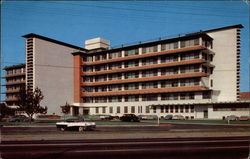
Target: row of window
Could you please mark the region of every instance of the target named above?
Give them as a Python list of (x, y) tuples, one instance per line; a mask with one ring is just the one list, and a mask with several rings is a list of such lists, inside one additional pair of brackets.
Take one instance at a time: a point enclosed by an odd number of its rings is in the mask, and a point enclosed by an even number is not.
[[(148, 47), (143, 47), (141, 48), (141, 52), (142, 54), (154, 52), (161, 51), (171, 50), (181, 48), (189, 47), (194, 46), (201, 45), (206, 47), (208, 48), (212, 48), (212, 41), (210, 41), (202, 39), (202, 43), (200, 44), (200, 42), (199, 38), (194, 39), (186, 40), (169, 43), (162, 44), (150, 46)], [(97, 55), (91, 56), (87, 56), (84, 60), (88, 62), (98, 61), (117, 58), (122, 57), (122, 52), (120, 51), (116, 52), (108, 53), (104, 53)], [(139, 55), (139, 48), (134, 49), (126, 50), (125, 49), (124, 53), (125, 58), (127, 56)], [(158, 46), (160, 46), (160, 49), (158, 49)], [(179, 43), (180, 42), (180, 45)]]
[[(178, 62), (179, 56), (177, 55), (168, 55), (166, 56), (160, 56), (158, 60), (158, 57), (154, 57), (137, 60), (126, 61), (122, 62), (116, 62), (107, 64), (103, 64), (92, 66), (85, 66), (81, 69), (83, 69), (83, 72), (94, 72), (99, 71), (112, 70), (124, 68), (137, 67), (141, 61), (141, 66), (143, 66), (157, 64), (162, 64), (170, 62)], [(199, 53), (188, 53), (190, 54), (185, 54), (180, 56), (180, 61), (184, 61), (189, 60), (199, 59)], [(206, 60), (211, 59), (213, 55), (208, 55), (204, 53), (202, 53), (202, 59)], [(207, 57), (210, 56), (211, 56), (211, 58)], [(157, 62), (160, 61), (159, 63)]]
[(15, 69), (9, 70), (6, 71), (7, 75), (16, 74), (25, 72), (25, 69), (23, 68), (19, 68)]
[(25, 81), (25, 77), (13, 77), (9, 78), (6, 78), (6, 82), (14, 82)]
[[(102, 108), (96, 107), (95, 109), (95, 113), (98, 114), (105, 114), (107, 113), (111, 114), (115, 113), (119, 114), (123, 112), (124, 113), (157, 113), (157, 108), (160, 113), (194, 113), (194, 106), (192, 105), (177, 105), (175, 106), (167, 106), (155, 107), (145, 106), (145, 108), (144, 110), (142, 106), (123, 106), (111, 107), (105, 108), (107, 107), (100, 107)], [(107, 111), (108, 109), (108, 112)]]
[(200, 67), (200, 65), (188, 65), (186, 66), (174, 67), (170, 67), (158, 69), (153, 69), (140, 71), (136, 71), (121, 73), (116, 73), (105, 75), (89, 76), (85, 76), (82, 78), (83, 82), (100, 82), (114, 80), (129, 79), (133, 78), (146, 77), (161, 76), (168, 75), (181, 74), (188, 73), (192, 73), (201, 72), (213, 74), (213, 68), (208, 68), (205, 66)]
[(6, 89), (7, 91), (12, 90), (20, 89), (22, 87), (19, 85), (14, 85), (10, 86), (6, 86)]
[(141, 89), (145, 89), (162, 88), (178, 87), (181, 86), (181, 87), (188, 86), (199, 86), (200, 84), (201, 79), (199, 78), (196, 78), (192, 79), (188, 79), (172, 80), (168, 80), (156, 82), (148, 82), (138, 83), (120, 84), (113, 85), (97, 86), (87, 86), (82, 88), (82, 91), (85, 92), (102, 92), (113, 91), (130, 90), (134, 90), (139, 89), (140, 85), (141, 87)]
[[(187, 92), (189, 93), (175, 93), (157, 94), (138, 95), (120, 96), (101, 97), (84, 97), (83, 100), (84, 103), (95, 103), (120, 102), (128, 102), (147, 101), (156, 101), (163, 100), (161, 101), (170, 100), (194, 100), (195, 98), (195, 93), (191, 92)], [(209, 92), (202, 92), (202, 99), (210, 99), (211, 97), (211, 93)]]

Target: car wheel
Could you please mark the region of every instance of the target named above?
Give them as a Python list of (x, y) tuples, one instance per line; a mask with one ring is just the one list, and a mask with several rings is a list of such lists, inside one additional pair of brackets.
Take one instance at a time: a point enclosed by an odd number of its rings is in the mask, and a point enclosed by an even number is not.
[(80, 131), (78, 132), (82, 132), (86, 129), (84, 127), (80, 126), (78, 130)]
[(61, 130), (59, 131), (65, 131), (65, 128), (63, 127), (59, 129)]

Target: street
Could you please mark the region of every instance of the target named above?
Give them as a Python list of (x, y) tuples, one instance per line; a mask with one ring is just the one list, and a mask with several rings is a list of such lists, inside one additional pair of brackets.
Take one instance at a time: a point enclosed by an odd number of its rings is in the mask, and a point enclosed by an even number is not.
[(115, 159), (134, 159), (132, 158), (141, 159), (154, 159), (156, 158), (161, 159), (165, 158), (172, 159), (181, 159), (185, 158), (194, 159), (208, 159), (212, 158), (225, 159), (247, 159), (249, 152), (249, 137), (245, 136), (243, 137), (210, 137), (188, 138), (159, 138), (137, 139), (108, 139), (66, 140), (35, 141), (3, 141), (1, 145), (1, 155), (3, 159), (29, 158), (58, 159), (74, 158)]

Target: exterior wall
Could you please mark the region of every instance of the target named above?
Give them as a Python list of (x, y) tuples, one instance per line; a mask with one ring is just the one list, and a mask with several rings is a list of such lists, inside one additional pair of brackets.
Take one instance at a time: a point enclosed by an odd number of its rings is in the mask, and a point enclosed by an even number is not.
[(248, 116), (250, 115), (249, 111), (250, 113), (250, 108), (248, 111), (244, 110), (232, 111), (214, 111), (212, 107), (211, 107), (208, 109), (209, 119), (222, 119), (228, 117), (226, 116), (235, 115), (239, 117), (242, 116)]
[(213, 95), (218, 97), (213, 97), (217, 100), (216, 101), (222, 102), (223, 101), (236, 101), (237, 99), (237, 28), (233, 29), (222, 30), (206, 33), (214, 39), (213, 42), (213, 47), (212, 51), (216, 52), (215, 53), (213, 60), (211, 64), (215, 65), (213, 72), (214, 73), (210, 76), (210, 80), (213, 80), (213, 86), (210, 88), (213, 89)]
[(73, 77), (74, 73), (73, 66), (73, 59), (71, 53), (74, 49), (61, 45), (50, 42), (36, 38), (34, 38), (34, 64), (33, 66), (35, 71), (33, 77), (34, 83), (34, 87), (39, 87), (43, 93), (44, 97), (41, 104), (48, 107), (48, 114), (56, 113), (60, 115), (61, 111), (60, 105), (64, 105), (66, 102), (71, 103), (73, 102)]

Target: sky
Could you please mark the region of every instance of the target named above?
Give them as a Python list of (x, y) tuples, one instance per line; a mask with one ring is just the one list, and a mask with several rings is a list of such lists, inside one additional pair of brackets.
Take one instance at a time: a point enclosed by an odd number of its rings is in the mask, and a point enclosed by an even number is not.
[[(136, 43), (140, 41), (150, 41), (158, 38), (171, 37), (181, 34), (189, 33), (232, 25), (241, 24), (244, 26), (241, 36), (241, 70), (240, 91), (249, 91), (249, 3), (242, 1), (39, 1), (3, 1), (1, 5), (1, 68), (6, 66), (25, 62), (25, 39), (20, 36), (30, 33), (34, 33), (71, 44), (82, 47), (84, 47), (85, 40), (97, 37), (101, 37), (110, 40), (111, 47), (114, 47)], [(1, 71), (1, 77), (5, 75), (5, 71)], [(3, 85), (4, 80), (0, 81)]]

